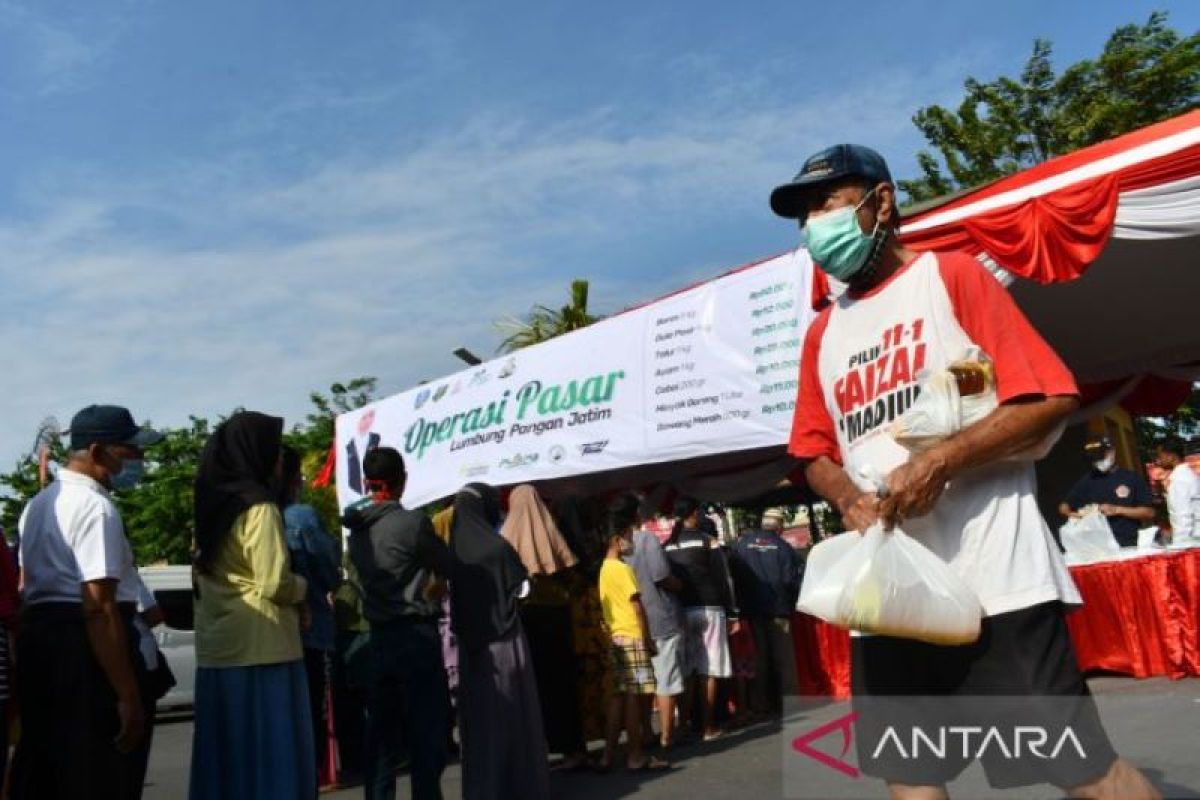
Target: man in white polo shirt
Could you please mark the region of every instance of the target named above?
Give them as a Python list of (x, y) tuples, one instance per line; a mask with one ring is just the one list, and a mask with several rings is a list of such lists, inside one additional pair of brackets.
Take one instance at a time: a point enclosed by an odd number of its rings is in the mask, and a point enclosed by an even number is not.
[(88, 406), (71, 420), (69, 461), (53, 481), (24, 508), (19, 524), (21, 561), (24, 577), (24, 604), (18, 641), (18, 695), (23, 731), (14, 762), (12, 797), (18, 800), (41, 798), (141, 798), (138, 749), (145, 735), (145, 667), (138, 655), (138, 638), (133, 625), (139, 587), (132, 552), (110, 490), (133, 485), (141, 473), (142, 448), (162, 440), (162, 434), (138, 428), (128, 410), (114, 406)]
[[(1011, 459), (1044, 440), (1078, 405), (1078, 392), (1071, 374), (1024, 317), (1003, 287), (969, 253), (914, 253), (900, 241), (896, 191), (884, 158), (870, 148), (842, 143), (811, 156), (795, 179), (773, 191), (770, 204), (778, 215), (799, 220), (813, 261), (848, 288), (810, 326), (803, 346), (797, 403), (788, 451), (805, 462), (807, 483), (837, 507), (848, 527), (862, 531), (881, 520), (888, 530), (897, 524), (949, 564), (980, 599), (984, 613), (981, 638), (972, 646), (946, 647), (890, 636), (855, 636), (852, 645), (852, 687), (855, 698), (860, 769), (887, 781), (893, 797), (945, 797), (945, 785), (969, 765), (969, 759), (888, 760), (862, 748), (885, 720), (866, 711), (883, 707), (880, 698), (903, 696), (900, 711), (955, 709), (977, 714), (970, 698), (1003, 696), (1010, 699), (1016, 724), (1061, 724), (1049, 695), (1072, 705), (1070, 724), (1086, 742), (1086, 755), (1008, 763), (984, 756), (981, 761), (993, 785), (1011, 786), (1050, 782), (1078, 796), (1153, 797), (1157, 794), (1138, 771), (1113, 752), (1080, 674), (1064, 617), (1064, 607), (1082, 602), (1038, 508), (1033, 463)], [(992, 361), (999, 406), (990, 415), (940, 444), (911, 457), (885, 431), (916, 397), (921, 370), (943, 370), (976, 346)], [(880, 497), (864, 471), (886, 476), (886, 497)]]

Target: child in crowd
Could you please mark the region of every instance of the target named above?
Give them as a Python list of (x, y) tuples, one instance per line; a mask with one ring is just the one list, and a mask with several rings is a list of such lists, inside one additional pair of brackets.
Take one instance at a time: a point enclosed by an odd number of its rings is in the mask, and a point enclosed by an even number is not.
[(626, 731), (628, 744), (627, 767), (631, 770), (662, 770), (670, 767), (666, 761), (644, 755), (642, 749), (642, 729), (643, 705), (648, 704), (657, 689), (651, 660), (654, 646), (641, 602), (635, 572), (620, 558), (633, 552), (632, 535), (638, 524), (637, 499), (629, 496), (619, 498), (610, 511), (608, 547), (599, 578), (599, 592), (604, 622), (611, 638), (611, 651), (614, 690), (608, 704), (605, 756), (600, 768), (603, 772), (611, 768), (622, 728)]

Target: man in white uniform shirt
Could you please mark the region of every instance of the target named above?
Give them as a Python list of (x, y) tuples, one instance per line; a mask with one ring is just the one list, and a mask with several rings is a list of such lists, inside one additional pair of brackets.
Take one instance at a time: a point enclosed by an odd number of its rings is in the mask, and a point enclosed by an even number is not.
[(1200, 479), (1184, 458), (1185, 449), (1193, 449), (1195, 445), (1185, 446), (1177, 440), (1168, 440), (1156, 448), (1156, 462), (1159, 467), (1171, 471), (1167, 480), (1166, 497), (1173, 542), (1189, 541), (1200, 534)]
[(133, 625), (139, 585), (132, 552), (110, 489), (131, 486), (141, 474), (142, 448), (162, 440), (161, 434), (138, 428), (128, 410), (114, 406), (90, 406), (80, 411), (71, 421), (69, 461), (52, 482), (29, 502), (20, 518), (20, 552), (24, 578), (23, 608), (18, 643), (18, 696), (23, 730), (13, 765), (12, 794), (13, 799), (55, 798), (131, 800), (141, 797), (139, 748), (145, 736), (146, 668), (138, 649), (139, 639)]
[[(1066, 723), (1086, 741), (1086, 754), (1007, 761), (986, 755), (979, 758), (992, 785), (1007, 787), (1050, 782), (1078, 797), (1156, 797), (1143, 775), (1113, 752), (1077, 664), (1064, 617), (1064, 607), (1082, 602), (1037, 505), (1034, 464), (1011, 459), (1045, 439), (1078, 405), (1078, 391), (1071, 373), (1024, 317), (1003, 287), (969, 253), (911, 251), (900, 241), (896, 191), (884, 158), (870, 148), (842, 143), (811, 156), (795, 178), (772, 192), (771, 206), (778, 215), (799, 220), (813, 262), (848, 288), (809, 326), (802, 349), (798, 396), (788, 452), (804, 462), (808, 484), (838, 509), (849, 528), (862, 531), (881, 521), (887, 531), (897, 524), (942, 559), (978, 595), (984, 615), (980, 640), (966, 646), (944, 646), (892, 636), (856, 636), (851, 649), (859, 769), (886, 781), (893, 797), (946, 798), (946, 787), (972, 760), (967, 754), (911, 760), (874, 748), (893, 721), (909, 730), (929, 714), (942, 723), (1054, 728)], [(985, 418), (927, 450), (911, 456), (885, 430), (916, 399), (922, 370), (941, 370), (976, 347), (991, 360), (999, 406)], [(983, 708), (978, 696), (1005, 697), (1007, 710), (1001, 719)], [(862, 475), (870, 469), (886, 477), (886, 498)], [(883, 714), (887, 698), (902, 698)]]

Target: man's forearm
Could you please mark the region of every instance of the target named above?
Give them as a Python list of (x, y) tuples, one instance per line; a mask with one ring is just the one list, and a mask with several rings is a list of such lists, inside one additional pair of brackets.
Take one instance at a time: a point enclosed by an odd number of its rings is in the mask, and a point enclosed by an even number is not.
[(846, 510), (862, 492), (849, 476), (843, 468), (827, 457), (821, 456), (809, 463), (805, 471), (805, 477), (811, 488), (837, 509), (839, 513), (844, 514)]
[(118, 698), (125, 701), (141, 699), (130, 658), (125, 625), (115, 604), (93, 609), (85, 609), (85, 623), (90, 645), (97, 660)]
[(1155, 517), (1155, 511), (1153, 507), (1149, 506), (1134, 506), (1132, 507), (1118, 507), (1117, 515), (1122, 516), (1135, 521), (1148, 523), (1153, 521)]
[(988, 465), (1025, 451), (1037, 445), (1078, 407), (1077, 397), (1058, 396), (1029, 401), (1000, 405), (983, 419), (937, 445), (928, 452), (928, 457), (943, 464), (946, 475), (952, 477), (970, 469)]

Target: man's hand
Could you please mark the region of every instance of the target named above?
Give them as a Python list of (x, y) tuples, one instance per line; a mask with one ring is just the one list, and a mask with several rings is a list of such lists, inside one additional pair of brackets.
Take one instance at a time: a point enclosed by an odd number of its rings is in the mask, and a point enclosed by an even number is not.
[(142, 744), (146, 731), (146, 726), (143, 708), (140, 699), (135, 696), (125, 700), (118, 700), (117, 707), (120, 724), (120, 729), (115, 740), (116, 749), (120, 752), (126, 754), (134, 751)]
[(860, 532), (864, 532), (879, 520), (880, 503), (877, 495), (873, 492), (859, 492), (851, 502), (839, 508), (846, 529)]
[(738, 620), (733, 620), (729, 622), (728, 629), (728, 634), (731, 636), (738, 634), (742, 628), (742, 623)]
[(160, 606), (155, 605), (140, 613), (144, 622), (148, 627), (153, 628), (165, 622), (165, 615)]
[(888, 494), (879, 504), (879, 513), (887, 529), (908, 518), (919, 517), (929, 513), (945, 489), (949, 477), (945, 462), (934, 449), (916, 455), (909, 461), (893, 470), (887, 477)]
[(1100, 504), (1099, 507), (1100, 512), (1106, 517), (1113, 516), (1125, 516), (1125, 511), (1124, 507), (1105, 503), (1107, 504)]
[(82, 607), (87, 634), (92, 651), (116, 697), (120, 728), (113, 745), (122, 753), (132, 752), (140, 746), (145, 737), (145, 720), (124, 622), (121, 617), (115, 599), (118, 580), (108, 578), (82, 583), (81, 588)]

